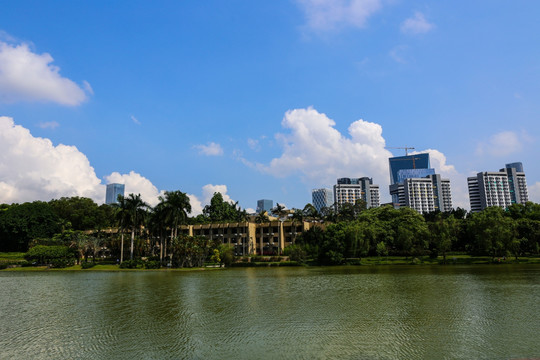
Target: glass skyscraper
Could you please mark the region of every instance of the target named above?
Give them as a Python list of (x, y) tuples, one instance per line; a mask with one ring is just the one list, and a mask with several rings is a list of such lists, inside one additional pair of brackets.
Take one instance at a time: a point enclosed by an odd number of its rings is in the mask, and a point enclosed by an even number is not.
[(430, 167), (429, 153), (423, 153), (419, 154), (415, 154), (390, 158), (389, 157), (390, 180), (390, 185), (401, 182), (398, 179), (398, 174), (399, 170), (412, 169), (429, 169)]
[(257, 205), (256, 212), (259, 213), (266, 211), (269, 215), (271, 212), (272, 207), (273, 209), (273, 200), (262, 199), (257, 201)]
[(111, 204), (118, 203), (118, 195), (120, 195), (124, 196), (124, 192), (125, 186), (124, 184), (113, 183), (106, 185), (106, 196), (105, 203), (107, 204)]

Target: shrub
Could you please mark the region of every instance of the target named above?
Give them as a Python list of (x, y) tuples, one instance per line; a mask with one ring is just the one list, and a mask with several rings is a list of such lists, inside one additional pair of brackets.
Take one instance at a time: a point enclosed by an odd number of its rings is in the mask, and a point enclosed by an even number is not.
[(123, 269), (136, 269), (138, 265), (138, 261), (136, 260), (126, 260), (122, 262), (119, 267)]
[(82, 262), (81, 264), (81, 268), (83, 269), (87, 269), (91, 268), (95, 266), (95, 263), (93, 262)]
[(50, 260), (50, 264), (52, 268), (63, 268), (74, 265), (74, 259), (69, 259), (57, 258), (59, 259), (54, 259)]
[(144, 263), (143, 266), (146, 269), (160, 269), (161, 267), (161, 266), (160, 262), (155, 260), (151, 260)]
[(54, 267), (64, 267), (69, 266), (74, 263), (73, 252), (66, 246), (53, 246), (37, 245), (29, 250), (24, 257), (29, 261), (34, 262), (41, 264), (50, 264)]

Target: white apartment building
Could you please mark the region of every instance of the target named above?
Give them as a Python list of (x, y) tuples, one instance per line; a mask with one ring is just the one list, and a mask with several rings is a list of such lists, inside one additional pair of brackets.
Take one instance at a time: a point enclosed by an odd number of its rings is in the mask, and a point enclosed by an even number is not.
[(521, 163), (506, 164), (506, 167), (498, 172), (479, 172), (476, 176), (467, 178), (470, 199), (471, 211), (477, 212), (491, 206), (495, 206), (507, 208), (514, 203), (524, 203), (528, 201), (528, 193), (525, 175)]
[(380, 199), (379, 186), (373, 184), (371, 178), (364, 177), (362, 178), (339, 178), (336, 185), (334, 185), (334, 201), (336, 207), (345, 203), (349, 203), (354, 204), (358, 199), (365, 200), (367, 208), (376, 207), (380, 206)]
[(443, 212), (452, 210), (452, 204), (450, 184), (450, 179), (441, 179), (440, 174), (434, 174), (419, 178), (409, 178), (405, 179), (400, 183), (394, 184), (390, 186), (391, 195), (399, 200), (399, 207), (409, 207), (421, 213), (425, 213), (438, 210)]

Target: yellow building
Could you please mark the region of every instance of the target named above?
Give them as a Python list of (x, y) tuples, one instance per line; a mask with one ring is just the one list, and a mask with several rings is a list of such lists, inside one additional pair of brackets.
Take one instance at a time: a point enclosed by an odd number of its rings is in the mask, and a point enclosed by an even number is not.
[(250, 221), (234, 223), (223, 223), (192, 225), (183, 225), (181, 228), (183, 234), (191, 236), (205, 236), (213, 240), (218, 239), (224, 244), (228, 244), (234, 247), (235, 255), (280, 255), (285, 247), (295, 243), (296, 237), (315, 225), (321, 226), (322, 224), (303, 221), (299, 222), (276, 220), (270, 220), (269, 222), (258, 224)]

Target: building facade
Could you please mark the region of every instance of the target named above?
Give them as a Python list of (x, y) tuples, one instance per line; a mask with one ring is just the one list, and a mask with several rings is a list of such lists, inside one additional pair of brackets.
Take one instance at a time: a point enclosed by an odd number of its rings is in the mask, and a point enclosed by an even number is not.
[(467, 178), (470, 203), (472, 212), (477, 212), (491, 206), (496, 206), (506, 208), (515, 203), (522, 204), (528, 201), (528, 192), (525, 175), (522, 163), (516, 163), (506, 164), (505, 168), (501, 169), (497, 172), (480, 172), (475, 176)]
[(312, 189), (312, 204), (319, 213), (323, 207), (331, 207), (334, 203), (334, 195), (332, 189), (323, 188), (319, 189)]
[(113, 204), (118, 203), (118, 195), (120, 195), (124, 196), (125, 184), (111, 183), (106, 186), (106, 196), (105, 203), (111, 205), (109, 204)]
[(227, 244), (233, 248), (235, 255), (280, 255), (285, 247), (289, 246), (295, 243), (297, 237), (314, 226), (324, 228), (325, 224), (317, 224), (304, 221), (300, 222), (273, 220), (260, 224), (256, 223), (252, 221), (233, 223), (225, 223), (190, 225), (182, 225), (180, 228), (182, 234), (192, 236), (205, 236), (211, 240), (219, 240), (222, 244)]
[(271, 212), (272, 207), (273, 209), (273, 200), (262, 199), (257, 201), (257, 205), (256, 212), (259, 213), (266, 211), (269, 215)]
[(380, 194), (378, 185), (374, 185), (372, 179), (367, 177), (363, 177), (361, 178), (343, 178), (337, 179), (337, 184), (333, 187), (334, 197), (334, 203), (336, 208), (345, 203), (355, 204), (356, 200), (360, 199), (366, 202), (366, 208), (379, 207), (380, 203)]
[(432, 174), (421, 178), (406, 178), (400, 183), (390, 185), (390, 190), (392, 197), (398, 199), (398, 205), (395, 207), (409, 207), (421, 213), (425, 213), (435, 211), (441, 211), (443, 212), (452, 210), (452, 204), (450, 184), (450, 179), (442, 179), (439, 174)]

